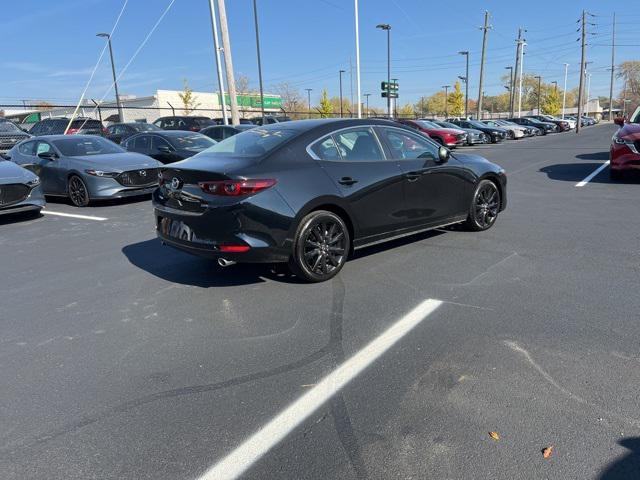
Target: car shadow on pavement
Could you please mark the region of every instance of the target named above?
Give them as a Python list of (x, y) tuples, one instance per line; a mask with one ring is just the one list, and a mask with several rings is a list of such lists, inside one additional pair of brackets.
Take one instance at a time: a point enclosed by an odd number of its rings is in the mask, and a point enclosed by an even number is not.
[(584, 160), (594, 160), (605, 161), (609, 159), (609, 154), (608, 150), (603, 152), (595, 152), (580, 154), (576, 155), (576, 158)]
[(358, 250), (353, 253), (351, 259), (358, 259), (366, 257), (389, 250), (394, 249), (415, 243), (441, 235), (453, 230), (460, 229), (460, 225), (452, 225), (447, 227), (431, 230), (424, 232), (411, 235), (375, 245)]
[(169, 282), (205, 288), (246, 285), (264, 282), (268, 279), (286, 283), (302, 283), (298, 278), (288, 272), (285, 266), (275, 266), (268, 264), (238, 264), (223, 268), (216, 261), (187, 254), (162, 244), (159, 239), (151, 239), (145, 241), (125, 246), (122, 251), (129, 261), (135, 266)]
[[(540, 168), (540, 172), (546, 173), (549, 179), (576, 183), (583, 180), (595, 170), (596, 166), (592, 163), (569, 163), (565, 164), (559, 164), (551, 165)], [(640, 172), (625, 172), (624, 177), (619, 180), (610, 180), (608, 169), (605, 169), (588, 182), (590, 183), (609, 184), (640, 184)]]
[(599, 478), (601, 480), (624, 480), (640, 478), (640, 437), (630, 437), (617, 442), (622, 446), (628, 449), (628, 453), (614, 462), (603, 472)]
[[(125, 205), (137, 203), (148, 202), (151, 198), (151, 194), (121, 198), (109, 199), (93, 200), (90, 202), (88, 207), (78, 208), (79, 212), (94, 207), (99, 207), (121, 205)], [(46, 196), (47, 203), (52, 204), (60, 204), (74, 206), (68, 197), (58, 196)]]
[(42, 213), (30, 212), (26, 212), (7, 214), (0, 216), (0, 226), (7, 225), (29, 221), (39, 219), (43, 217)]

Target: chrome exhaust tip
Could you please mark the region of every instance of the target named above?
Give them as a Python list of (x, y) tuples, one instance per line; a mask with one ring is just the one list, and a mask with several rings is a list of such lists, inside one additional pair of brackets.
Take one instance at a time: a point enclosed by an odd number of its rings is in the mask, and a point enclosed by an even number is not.
[(234, 261), (228, 260), (223, 258), (219, 258), (218, 260), (218, 264), (222, 267), (228, 267), (233, 265), (237, 263)]

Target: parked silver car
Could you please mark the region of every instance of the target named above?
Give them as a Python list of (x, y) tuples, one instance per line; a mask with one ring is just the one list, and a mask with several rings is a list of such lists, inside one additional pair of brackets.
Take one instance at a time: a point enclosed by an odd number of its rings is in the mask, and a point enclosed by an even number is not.
[(40, 181), (37, 175), (7, 160), (0, 155), (0, 216), (10, 214), (28, 211), (38, 213), (45, 205), (45, 199)]
[(68, 196), (74, 205), (81, 207), (88, 205), (91, 200), (119, 198), (146, 194), (150, 194), (158, 185), (158, 169), (162, 166), (160, 162), (142, 154), (127, 151), (109, 140), (94, 135), (53, 135), (44, 137), (38, 137), (22, 142), (14, 147), (8, 154), (13, 161), (39, 175), (45, 195)]
[(512, 140), (517, 139), (523, 138), (527, 136), (526, 132), (527, 128), (519, 125), (513, 124), (506, 122), (502, 122), (498, 120), (483, 120), (482, 123), (492, 127), (497, 127), (506, 129), (508, 132), (508, 138)]

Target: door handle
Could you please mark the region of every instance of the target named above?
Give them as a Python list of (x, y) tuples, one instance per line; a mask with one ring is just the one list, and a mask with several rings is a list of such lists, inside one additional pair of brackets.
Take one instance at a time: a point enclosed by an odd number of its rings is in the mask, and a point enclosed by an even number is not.
[(338, 183), (342, 185), (349, 186), (350, 186), (358, 182), (358, 180), (356, 180), (350, 177), (342, 177)]

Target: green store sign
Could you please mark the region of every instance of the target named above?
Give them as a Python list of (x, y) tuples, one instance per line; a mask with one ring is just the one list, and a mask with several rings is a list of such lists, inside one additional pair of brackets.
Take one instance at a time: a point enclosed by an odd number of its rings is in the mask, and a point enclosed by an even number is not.
[[(260, 95), (236, 95), (237, 100), (239, 108), (260, 108)], [(282, 100), (280, 96), (276, 96), (264, 95), (264, 109), (282, 109)], [(225, 101), (228, 106), (230, 102), (230, 96), (227, 94), (225, 94)]]

